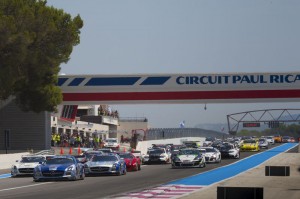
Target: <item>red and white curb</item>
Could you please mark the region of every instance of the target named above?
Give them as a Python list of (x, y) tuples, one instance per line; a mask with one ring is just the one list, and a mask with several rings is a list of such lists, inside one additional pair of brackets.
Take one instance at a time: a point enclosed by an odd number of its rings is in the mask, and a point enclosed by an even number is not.
[(184, 196), (200, 190), (204, 186), (200, 186), (178, 185), (163, 185), (165, 186), (160, 186), (149, 189), (143, 190), (139, 192), (131, 192), (125, 193), (114, 197), (112, 198), (125, 199), (131, 199), (150, 198), (167, 198), (172, 199)]

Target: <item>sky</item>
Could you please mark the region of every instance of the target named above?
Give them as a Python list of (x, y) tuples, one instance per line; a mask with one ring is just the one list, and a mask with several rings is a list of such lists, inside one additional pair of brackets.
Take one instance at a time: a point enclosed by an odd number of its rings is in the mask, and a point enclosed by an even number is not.
[[(47, 0), (48, 5), (61, 9), (73, 16), (80, 15), (84, 22), (80, 37), (80, 44), (74, 47), (69, 62), (61, 65), (61, 73), (70, 75), (75, 74), (137, 74), (226, 73), (269, 72), (300, 72), (300, 28), (299, 24), (300, 14), (300, 0), (294, 0), (178, 0)], [(192, 104), (112, 105), (112, 108), (118, 110), (121, 117), (147, 117), (151, 128), (176, 128), (185, 120), (185, 127), (194, 127), (199, 124), (210, 123), (227, 123), (226, 115), (234, 113), (254, 110), (278, 108), (299, 108), (300, 103), (283, 103), (245, 103), (223, 104), (206, 104), (206, 111), (203, 104)]]

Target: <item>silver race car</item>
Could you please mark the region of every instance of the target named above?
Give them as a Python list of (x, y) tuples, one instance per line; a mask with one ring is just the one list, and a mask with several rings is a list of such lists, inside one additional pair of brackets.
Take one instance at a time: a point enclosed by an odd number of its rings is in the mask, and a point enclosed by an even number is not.
[(11, 166), (11, 176), (13, 177), (29, 175), (33, 176), (33, 171), (36, 166), (45, 161), (45, 157), (41, 155), (25, 155), (21, 157), (21, 160), (17, 160), (15, 164)]
[(184, 149), (180, 149), (178, 154), (172, 157), (172, 168), (189, 167), (198, 167), (202, 168), (206, 166), (206, 163), (204, 154), (199, 150), (195, 148), (186, 148)]

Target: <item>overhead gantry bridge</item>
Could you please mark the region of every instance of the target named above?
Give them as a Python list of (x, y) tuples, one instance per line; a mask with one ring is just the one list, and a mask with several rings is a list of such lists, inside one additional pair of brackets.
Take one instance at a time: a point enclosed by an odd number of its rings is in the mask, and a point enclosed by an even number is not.
[(163, 103), (168, 104), (175, 103), (179, 104), (190, 103), (244, 103), (267, 102), (300, 102), (300, 72), (290, 72), (288, 73), (234, 73), (230, 74), (226, 73), (222, 74), (147, 74), (125, 75), (64, 75), (59, 77), (58, 86), (62, 89), (63, 95), (63, 104), (68, 105), (93, 104), (159, 104)]
[(237, 132), (239, 128), (240, 124), (243, 124), (243, 127), (260, 127), (260, 124), (268, 124), (270, 128), (278, 128), (280, 124), (287, 123), (299, 123), (300, 121), (300, 109), (266, 109), (264, 110), (258, 110), (248, 111), (230, 114), (231, 115), (227, 115), (227, 120), (229, 132), (230, 134), (235, 135)]

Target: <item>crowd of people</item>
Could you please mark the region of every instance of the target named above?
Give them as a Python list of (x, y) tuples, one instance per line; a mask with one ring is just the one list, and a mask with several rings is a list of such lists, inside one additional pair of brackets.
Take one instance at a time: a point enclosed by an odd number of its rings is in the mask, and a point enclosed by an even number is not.
[(103, 144), (102, 139), (100, 138), (96, 135), (91, 135), (93, 136), (88, 135), (84, 136), (83, 134), (75, 133), (74, 133), (71, 135), (67, 133), (67, 134), (52, 133), (51, 144), (51, 146), (56, 147), (78, 147), (97, 148), (102, 148)]
[(108, 105), (100, 105), (98, 109), (98, 115), (101, 116), (110, 116), (115, 118), (119, 118), (119, 114), (117, 110), (112, 110), (112, 108)]

